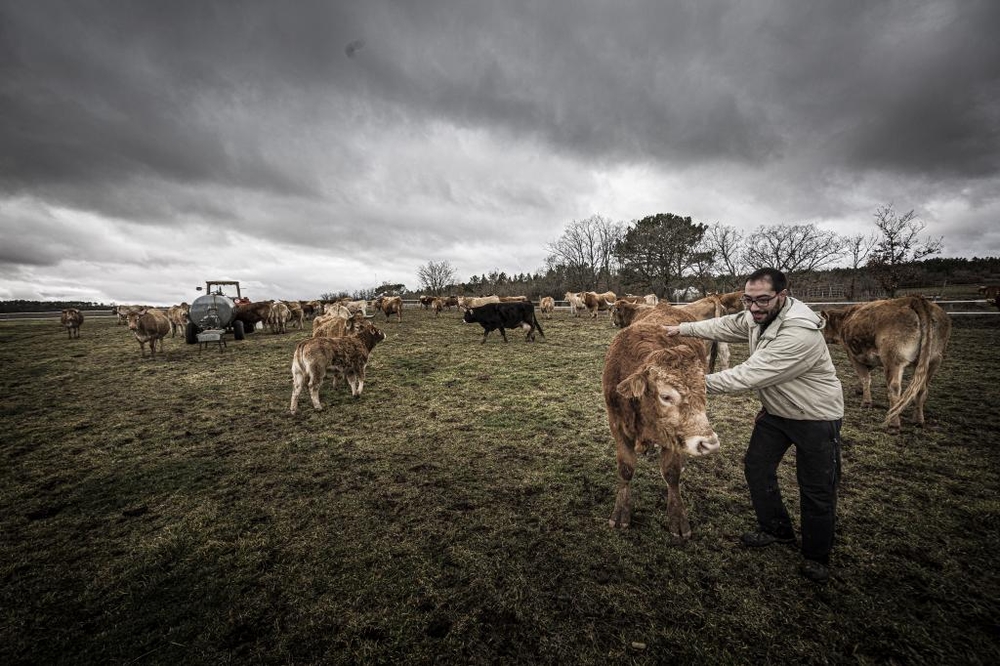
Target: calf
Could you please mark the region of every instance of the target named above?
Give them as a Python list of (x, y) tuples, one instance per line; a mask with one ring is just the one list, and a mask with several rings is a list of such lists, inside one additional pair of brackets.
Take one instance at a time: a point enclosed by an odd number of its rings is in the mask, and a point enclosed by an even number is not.
[(376, 344), (385, 338), (385, 334), (369, 321), (365, 320), (359, 324), (356, 334), (339, 338), (313, 337), (301, 342), (296, 347), (291, 365), (293, 385), (290, 407), (291, 414), (296, 414), (300, 392), (308, 385), (312, 404), (316, 410), (322, 410), (319, 394), (328, 368), (334, 372), (334, 387), (342, 376), (349, 386), (353, 397), (359, 398), (363, 390), (369, 356)]
[(615, 505), (608, 523), (614, 528), (626, 528), (630, 525), (631, 507), (630, 483), (635, 471), (637, 455), (654, 446), (660, 449), (659, 469), (667, 485), (667, 524), (671, 534), (683, 539), (690, 538), (691, 531), (679, 489), (680, 477), (686, 456), (699, 456), (719, 450), (720, 443), (708, 420), (706, 412), (705, 349), (701, 341), (689, 337), (667, 336), (665, 326), (694, 319), (679, 309), (661, 310), (658, 306), (640, 320), (621, 330), (612, 341), (606, 354), (602, 383), (610, 430), (616, 445), (617, 470), (619, 479)]
[(534, 341), (535, 337), (534, 332), (536, 328), (544, 338), (544, 333), (535, 316), (533, 303), (526, 303), (516, 302), (514, 303), (489, 303), (476, 308), (467, 309), (463, 316), (464, 323), (479, 323), (484, 329), (482, 344), (484, 344), (489, 333), (494, 330), (499, 330), (505, 342), (508, 342), (504, 329), (522, 328), (526, 330), (526, 341)]
[[(838, 310), (824, 310), (820, 313), (826, 320), (824, 335), (827, 343), (842, 343), (859, 378), (863, 407), (872, 407), (871, 370), (881, 365), (885, 370), (889, 407), (885, 422), (891, 431), (898, 432), (900, 428), (900, 413), (912, 402), (914, 406), (913, 422), (920, 427), (924, 424), (924, 410), (929, 383), (942, 362), (951, 333), (951, 322), (947, 313), (937, 305), (920, 296), (909, 296), (901, 298), (875, 301), (851, 306)], [(909, 385), (902, 391), (904, 369), (911, 364), (914, 368)]]
[(78, 309), (72, 308), (62, 310), (61, 318), (61, 325), (67, 329), (68, 339), (79, 338), (79, 329), (82, 325), (84, 319), (83, 315)]
[(164, 313), (155, 309), (143, 308), (137, 311), (128, 313), (127, 318), (128, 327), (133, 333), (140, 346), (141, 357), (145, 357), (145, 344), (149, 344), (151, 358), (155, 357), (156, 342), (159, 341), (160, 351), (163, 352), (162, 340), (171, 330), (170, 321)]

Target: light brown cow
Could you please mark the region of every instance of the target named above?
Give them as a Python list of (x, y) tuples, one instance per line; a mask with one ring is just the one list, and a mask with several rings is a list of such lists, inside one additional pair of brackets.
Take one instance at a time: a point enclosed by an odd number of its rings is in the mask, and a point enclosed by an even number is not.
[(602, 293), (592, 292), (583, 292), (581, 295), (584, 302), (585, 306), (590, 313), (592, 318), (596, 318), (599, 311), (607, 311), (612, 307), (617, 299), (615, 293), (611, 291)]
[(495, 295), (488, 295), (490, 296), (478, 297), (458, 297), (458, 306), (460, 310), (464, 312), (471, 309), (490, 303), (500, 303), (500, 297)]
[(384, 313), (387, 321), (391, 315), (395, 314), (398, 323), (401, 323), (401, 314), (403, 307), (401, 296), (380, 296), (375, 302), (374, 306), (376, 310)]
[(166, 315), (171, 325), (171, 337), (175, 337), (179, 330), (183, 336), (188, 320), (188, 314), (190, 310), (190, 306), (185, 301), (180, 304), (168, 308)]
[(283, 301), (289, 311), (289, 321), (301, 331), (304, 327), (305, 313), (300, 301)]
[(500, 296), (499, 301), (503, 303), (518, 302), (529, 302), (530, 298), (529, 300), (526, 296), (520, 295), (513, 296)]
[(361, 313), (357, 313), (348, 319), (337, 316), (333, 316), (315, 319), (313, 323), (313, 328), (312, 337), (342, 337), (353, 333), (358, 329), (358, 325), (366, 319)]
[(291, 317), (291, 311), (285, 303), (280, 301), (275, 301), (271, 303), (267, 320), (267, 324), (273, 334), (282, 333), (287, 333), (287, 323)]
[[(713, 293), (693, 302), (678, 306), (692, 313), (699, 320), (707, 319), (744, 311), (744, 306), (742, 302), (743, 291), (738, 291), (721, 294)], [(717, 360), (721, 370), (727, 370), (730, 366), (731, 353), (729, 343), (720, 341), (705, 341), (709, 348), (714, 347), (714, 353), (710, 353), (709, 372), (713, 372)]]
[(554, 297), (546, 296), (540, 299), (539, 307), (540, 313), (550, 320), (554, 311), (555, 303)]
[(366, 319), (360, 323), (356, 334), (339, 338), (313, 337), (299, 343), (294, 352), (291, 366), (293, 382), (290, 410), (291, 414), (296, 414), (299, 396), (304, 387), (308, 387), (312, 403), (316, 410), (322, 410), (319, 394), (328, 368), (334, 373), (333, 383), (335, 388), (340, 378), (344, 378), (350, 387), (353, 398), (359, 398), (363, 390), (369, 356), (375, 345), (387, 336)]
[[(899, 432), (901, 412), (912, 402), (914, 406), (913, 422), (920, 427), (924, 422), (924, 409), (930, 381), (942, 362), (950, 336), (951, 322), (947, 313), (937, 305), (920, 296), (909, 296), (900, 298), (875, 301), (851, 306), (838, 310), (823, 310), (821, 314), (826, 320), (824, 335), (828, 343), (842, 343), (859, 378), (863, 407), (872, 407), (871, 370), (881, 365), (885, 370), (889, 407), (885, 421), (891, 431)], [(902, 391), (904, 369), (912, 364), (913, 371), (909, 385)]]
[(171, 324), (165, 313), (155, 309), (143, 308), (137, 311), (128, 313), (127, 318), (128, 327), (133, 333), (140, 346), (141, 357), (145, 357), (145, 344), (149, 344), (151, 358), (155, 358), (156, 342), (159, 341), (160, 351), (163, 351), (162, 339), (171, 331)]
[(578, 317), (587, 308), (582, 297), (582, 292), (566, 292), (564, 295), (564, 299), (569, 305), (571, 316)]
[(440, 316), (441, 311), (444, 309), (444, 298), (436, 297), (431, 300), (430, 307), (434, 312), (436, 317)]
[(639, 321), (621, 330), (612, 341), (606, 355), (602, 383), (610, 429), (615, 441), (619, 482), (614, 509), (608, 523), (615, 528), (626, 528), (630, 525), (631, 507), (630, 483), (635, 471), (637, 456), (653, 446), (660, 447), (659, 471), (667, 484), (667, 525), (673, 535), (687, 540), (692, 533), (678, 486), (686, 455), (699, 456), (719, 450), (720, 443), (708, 420), (706, 412), (705, 349), (701, 341), (689, 337), (667, 336), (665, 326), (692, 319), (689, 314), (677, 309), (668, 312), (657, 307)]
[(79, 330), (84, 320), (84, 316), (78, 309), (72, 308), (62, 309), (61, 318), (61, 325), (67, 329), (68, 339), (79, 338)]

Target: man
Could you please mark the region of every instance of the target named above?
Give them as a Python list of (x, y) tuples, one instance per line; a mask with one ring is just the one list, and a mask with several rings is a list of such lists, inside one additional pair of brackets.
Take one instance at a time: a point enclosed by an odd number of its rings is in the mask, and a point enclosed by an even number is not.
[(743, 465), (758, 523), (757, 530), (742, 535), (741, 541), (747, 547), (762, 547), (777, 543), (795, 543), (795, 534), (778, 486), (776, 470), (789, 445), (795, 444), (801, 511), (802, 552), (804, 559), (800, 571), (807, 579), (824, 584), (829, 578), (829, 559), (834, 539), (836, 494), (840, 471), (840, 429), (844, 411), (843, 392), (823, 336), (824, 321), (806, 305), (788, 295), (786, 275), (774, 268), (760, 268), (747, 278), (743, 299), (745, 312), (703, 321), (667, 326), (668, 335), (683, 335), (729, 342), (749, 341), (750, 356), (742, 365), (706, 376), (707, 393), (733, 393), (755, 390), (763, 406), (757, 416)]

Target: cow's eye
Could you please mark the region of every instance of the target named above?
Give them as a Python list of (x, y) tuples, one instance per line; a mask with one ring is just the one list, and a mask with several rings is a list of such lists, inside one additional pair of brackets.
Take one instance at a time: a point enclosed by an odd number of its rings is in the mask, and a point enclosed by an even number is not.
[(659, 398), (661, 402), (668, 405), (676, 403), (676, 395), (672, 393), (660, 393)]

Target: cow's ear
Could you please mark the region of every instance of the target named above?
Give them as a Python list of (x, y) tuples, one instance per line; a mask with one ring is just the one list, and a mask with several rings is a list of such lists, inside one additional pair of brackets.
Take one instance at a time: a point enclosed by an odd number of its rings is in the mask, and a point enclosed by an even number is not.
[(645, 371), (639, 371), (631, 375), (619, 383), (617, 387), (618, 393), (624, 397), (630, 399), (639, 399), (645, 394), (648, 384), (648, 380)]

